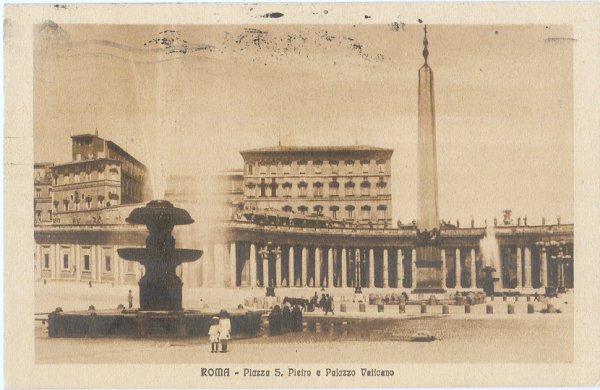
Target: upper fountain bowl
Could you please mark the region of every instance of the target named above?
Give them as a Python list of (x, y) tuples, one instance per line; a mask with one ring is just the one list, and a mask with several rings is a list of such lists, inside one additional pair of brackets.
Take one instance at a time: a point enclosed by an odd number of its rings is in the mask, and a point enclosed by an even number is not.
[(133, 224), (145, 224), (149, 229), (153, 228), (164, 229), (172, 229), (172, 226), (190, 224), (194, 222), (194, 221), (186, 210), (176, 207), (168, 201), (164, 200), (152, 200), (143, 207), (135, 208), (126, 219), (127, 222)]

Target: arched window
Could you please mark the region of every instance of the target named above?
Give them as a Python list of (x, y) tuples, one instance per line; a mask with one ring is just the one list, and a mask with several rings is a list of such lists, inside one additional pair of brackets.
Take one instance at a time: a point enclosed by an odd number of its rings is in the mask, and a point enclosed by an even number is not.
[(283, 171), (284, 175), (289, 175), (291, 170), (291, 163), (288, 161), (284, 161), (283, 164)]
[(69, 211), (69, 202), (71, 202), (67, 199), (65, 199), (63, 203), (64, 203), (64, 211)]
[(349, 205), (345, 207), (346, 213), (346, 218), (351, 220), (354, 219), (354, 212), (355, 208), (353, 205)]
[(354, 191), (355, 183), (351, 181), (349, 181), (345, 183), (345, 188), (346, 196), (352, 196), (354, 195)]
[(308, 185), (306, 182), (302, 181), (298, 183), (299, 195), (299, 196), (303, 197), (307, 196), (307, 189)]
[(352, 173), (353, 171), (354, 164), (354, 160), (346, 160), (345, 163), (346, 169), (346, 173)]
[(299, 210), (300, 214), (305, 215), (307, 213), (308, 209), (309, 208), (303, 205), (298, 207), (298, 212)]
[(362, 196), (366, 196), (370, 195), (370, 190), (371, 184), (365, 177), (364, 179), (361, 183), (361, 194)]
[(298, 170), (299, 174), (305, 174), (306, 172), (306, 168), (307, 162), (303, 160), (302, 160), (298, 162)]
[(247, 192), (247, 196), (250, 197), (255, 197), (256, 195), (256, 184), (253, 182), (247, 182), (246, 184)]
[(276, 197), (277, 193), (276, 194), (278, 186), (278, 185), (275, 178), (273, 178), (270, 184), (271, 196), (272, 197)]
[(109, 171), (111, 179), (113, 180), (117, 180), (118, 178), (118, 169), (116, 168), (111, 168)]
[(315, 160), (313, 163), (313, 167), (315, 175), (316, 174), (321, 174), (322, 168), (322, 161), (320, 160)]
[(320, 182), (314, 182), (313, 185), (314, 196), (317, 197), (322, 197), (323, 195), (323, 184)]
[(283, 192), (283, 196), (285, 197), (289, 197), (291, 196), (291, 192), (292, 184), (289, 182), (284, 182), (282, 185)]
[(282, 209), (285, 213), (286, 212), (291, 213), (292, 211), (292, 207), (288, 205), (285, 206), (283, 206)]
[(378, 219), (383, 220), (387, 219), (386, 218), (386, 214), (387, 206), (383, 205), (378, 205), (377, 207), (378, 215)]
[(329, 184), (329, 195), (332, 196), (338, 196), (339, 184), (336, 179), (333, 179)]
[(335, 205), (332, 206), (331, 205), (329, 209), (331, 213), (331, 217), (334, 219), (337, 219), (337, 212), (339, 211), (339, 207)]
[(387, 186), (387, 183), (385, 182), (383, 177), (380, 177), (378, 182), (376, 184), (378, 195), (383, 195), (385, 194), (385, 190)]
[(370, 216), (371, 208), (369, 205), (365, 205), (361, 207), (361, 218), (366, 220), (370, 219)]
[(331, 168), (331, 173), (334, 174), (338, 174), (339, 170), (339, 164), (337, 160), (331, 160), (330, 159), (329, 164)]
[(361, 160), (362, 172), (365, 173), (369, 173), (369, 167), (370, 161), (365, 159), (363, 160)]
[(322, 215), (323, 211), (323, 206), (319, 205), (315, 205), (313, 208), (314, 212), (318, 215)]

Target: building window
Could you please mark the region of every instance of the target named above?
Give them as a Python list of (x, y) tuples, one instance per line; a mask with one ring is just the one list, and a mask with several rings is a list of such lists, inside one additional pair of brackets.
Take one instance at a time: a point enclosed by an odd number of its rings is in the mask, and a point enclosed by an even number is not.
[(63, 184), (69, 184), (69, 175), (65, 175), (63, 180)]
[(303, 182), (298, 183), (299, 195), (301, 197), (306, 197), (307, 195), (307, 188), (308, 184), (306, 182), (302, 181)]
[(80, 176), (79, 174), (75, 174), (74, 177), (74, 183), (79, 183), (80, 181)]
[(322, 161), (318, 160), (317, 160), (313, 162), (314, 173), (317, 174), (321, 174), (322, 170)]
[(253, 175), (253, 164), (248, 164), (247, 167), (247, 171), (249, 175)]
[(339, 184), (335, 178), (333, 181), (329, 183), (329, 195), (332, 196), (338, 196)]
[(300, 214), (305, 215), (307, 213), (308, 209), (308, 207), (302, 205), (298, 207), (298, 210)]
[(314, 196), (317, 197), (322, 197), (323, 195), (323, 184), (320, 182), (314, 182), (313, 185)]
[(284, 206), (283, 205), (282, 211), (289, 213), (293, 212), (292, 211), (292, 207), (288, 205)]
[(361, 161), (362, 171), (364, 173), (369, 173), (369, 167), (370, 161), (368, 160), (363, 160)]
[(345, 163), (346, 169), (346, 173), (350, 173), (349, 174), (353, 172), (354, 162), (353, 160), (346, 160)]
[(88, 210), (91, 208), (92, 197), (89, 195), (85, 198), (86, 204), (86, 206)]
[(376, 184), (378, 195), (384, 195), (387, 184), (381, 176), (379, 180)]
[(337, 212), (339, 211), (339, 207), (335, 205), (331, 206), (330, 207), (331, 216), (333, 219), (337, 219)]
[(291, 163), (289, 162), (284, 162), (283, 165), (283, 174), (285, 175), (289, 175), (291, 170)]
[(371, 207), (367, 205), (365, 205), (361, 207), (361, 211), (362, 215), (361, 218), (365, 220), (369, 220), (370, 218)]
[(270, 166), (270, 173), (273, 175), (277, 173), (277, 164), (276, 162), (272, 162)]
[(69, 269), (69, 255), (65, 253), (64, 255), (63, 253), (63, 269)]
[(50, 257), (49, 253), (45, 253), (44, 256), (44, 267), (45, 269), (49, 269), (50, 267)]
[(365, 178), (361, 184), (361, 194), (362, 196), (366, 196), (370, 195), (370, 191), (371, 183)]
[(283, 194), (284, 197), (290, 197), (291, 195), (291, 189), (292, 185), (290, 182), (286, 182), (282, 184)]
[(331, 169), (331, 173), (334, 174), (338, 174), (339, 164), (338, 166), (338, 161), (333, 160), (329, 162)]
[(75, 204), (75, 211), (79, 211), (79, 207), (80, 203), (79, 204), (79, 199), (77, 199), (74, 204)]
[(86, 254), (85, 256), (84, 254), (83, 269), (85, 271), (89, 271), (90, 269), (90, 255)]
[(111, 270), (111, 257), (110, 255), (106, 255), (105, 258), (105, 270), (106, 272), (110, 272)]
[(271, 184), (270, 182), (271, 197), (275, 197), (278, 195), (276, 194), (278, 185), (275, 178), (273, 178)]
[(348, 196), (352, 196), (354, 195), (354, 191), (355, 183), (351, 181), (345, 183), (345, 195)]
[(265, 175), (266, 173), (267, 168), (265, 163), (260, 163), (259, 168), (259, 174), (261, 175)]
[(387, 207), (384, 205), (380, 205), (377, 207), (378, 215), (378, 219), (383, 220), (387, 219), (386, 218), (386, 213)]
[(378, 171), (380, 173), (385, 173), (385, 167), (386, 163), (385, 160), (379, 160), (377, 161)]
[(41, 188), (36, 188), (35, 191), (36, 195), (35, 193), (36, 198), (41, 198), (42, 196), (42, 192)]
[(65, 200), (64, 203), (64, 211), (69, 211), (69, 200)]
[(104, 207), (104, 199), (105, 199), (104, 195), (98, 195), (98, 205), (100, 208)]
[(256, 186), (254, 183), (250, 182), (249, 181), (246, 185), (247, 191), (247, 196), (250, 197), (255, 197), (256, 195)]
[(111, 168), (109, 172), (110, 172), (110, 176), (112, 180), (118, 180), (118, 169), (116, 168)]
[(91, 181), (91, 174), (90, 172), (86, 172), (85, 175), (85, 180), (87, 181)]
[(59, 201), (57, 200), (56, 199), (53, 203), (54, 212), (58, 212)]
[(350, 220), (354, 219), (354, 213), (355, 207), (351, 205), (349, 205), (345, 207), (346, 213), (346, 218)]
[(299, 174), (305, 174), (306, 172), (306, 168), (307, 162), (305, 161), (299, 161), (298, 164), (298, 168)]
[(104, 172), (103, 170), (99, 170), (98, 173), (98, 179), (100, 180), (104, 179)]

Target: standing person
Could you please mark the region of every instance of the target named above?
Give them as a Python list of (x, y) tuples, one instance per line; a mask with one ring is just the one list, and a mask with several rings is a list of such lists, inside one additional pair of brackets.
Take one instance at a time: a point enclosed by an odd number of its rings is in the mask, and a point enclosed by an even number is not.
[(227, 345), (228, 341), (231, 337), (231, 323), (228, 311), (222, 310), (220, 314), (220, 334), (221, 348), (221, 352), (227, 352)]
[(133, 305), (133, 299), (132, 290), (129, 290), (127, 298), (128, 299), (128, 303), (129, 309), (132, 309)]
[(218, 348), (220, 332), (220, 323), (219, 318), (215, 316), (215, 317), (212, 318), (211, 323), (208, 334), (209, 336), (209, 341), (211, 345), (211, 353), (218, 352)]

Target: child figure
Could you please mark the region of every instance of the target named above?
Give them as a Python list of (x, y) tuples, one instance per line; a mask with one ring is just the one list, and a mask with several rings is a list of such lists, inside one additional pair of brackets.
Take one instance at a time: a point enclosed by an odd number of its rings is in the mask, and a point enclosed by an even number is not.
[(220, 336), (220, 331), (219, 318), (217, 317), (213, 317), (211, 321), (211, 325), (208, 332), (209, 336), (209, 341), (211, 345), (211, 353), (218, 352), (218, 348)]

